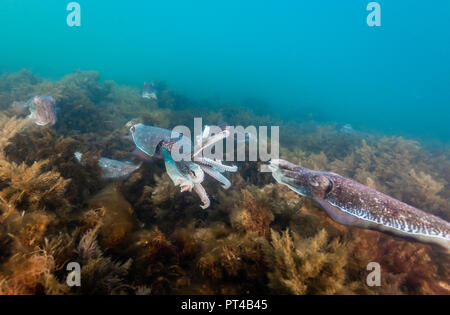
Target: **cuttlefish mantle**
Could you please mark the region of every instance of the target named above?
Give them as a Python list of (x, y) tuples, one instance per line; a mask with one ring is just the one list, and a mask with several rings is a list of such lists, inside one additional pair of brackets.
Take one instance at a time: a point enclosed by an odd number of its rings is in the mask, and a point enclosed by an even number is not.
[(280, 159), (271, 161), (269, 166), (275, 179), (279, 183), (287, 186), (299, 194), (312, 199), (315, 204), (326, 212), (335, 221), (341, 224), (391, 233), (402, 237), (411, 238), (417, 241), (439, 245), (445, 249), (450, 254), (450, 223), (438, 217), (409, 205), (371, 188), (357, 182), (334, 173), (314, 171)]

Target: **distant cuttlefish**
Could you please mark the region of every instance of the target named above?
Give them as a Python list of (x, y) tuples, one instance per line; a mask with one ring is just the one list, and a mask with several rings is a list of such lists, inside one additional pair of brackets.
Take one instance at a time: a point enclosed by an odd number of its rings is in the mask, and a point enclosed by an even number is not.
[(371, 229), (394, 234), (402, 237), (411, 238), (421, 242), (435, 244), (445, 249), (448, 255), (450, 251), (450, 223), (438, 217), (418, 209), (359, 183), (336, 174), (332, 173), (311, 170), (280, 159), (271, 161), (269, 166), (275, 179), (279, 183), (287, 186), (298, 194), (312, 199), (315, 204), (326, 212), (335, 221), (341, 224), (367, 229)]
[[(102, 157), (98, 160), (98, 164), (102, 170), (104, 178), (125, 178), (140, 167), (142, 163), (137, 164), (127, 161), (118, 161)], [(82, 153), (78, 152), (74, 153), (76, 159), (80, 162), (82, 162)]]
[(158, 98), (157, 96), (154, 82), (149, 82), (151, 83), (144, 82), (141, 95), (143, 99), (144, 98), (153, 100), (157, 100)]
[(24, 105), (18, 102), (14, 102), (12, 106), (15, 113), (20, 116), (27, 116), (28, 119), (35, 124), (41, 126), (49, 125), (51, 126), (55, 124), (57, 119), (56, 114), (55, 102), (55, 98), (51, 96), (41, 96), (37, 95), (28, 100)]

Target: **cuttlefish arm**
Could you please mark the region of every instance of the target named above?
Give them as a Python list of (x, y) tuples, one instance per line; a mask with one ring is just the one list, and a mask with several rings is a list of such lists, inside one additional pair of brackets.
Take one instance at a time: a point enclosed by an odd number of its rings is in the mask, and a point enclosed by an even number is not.
[(194, 191), (200, 198), (202, 202), (201, 208), (204, 209), (208, 208), (210, 205), (210, 201), (208, 195), (201, 184), (202, 180), (203, 182), (204, 174), (202, 169), (200, 166), (188, 161), (178, 161), (179, 165), (172, 157), (170, 150), (171, 148), (170, 143), (164, 143), (161, 147), (161, 153), (165, 163), (167, 173), (175, 185), (176, 186), (180, 186), (181, 192), (194, 190)]
[(167, 173), (175, 185), (176, 186), (180, 186), (182, 192), (185, 191), (190, 191), (194, 188), (194, 184), (191, 180), (186, 173), (182, 173), (176, 163), (173, 159), (170, 152), (164, 146), (161, 151), (165, 164)]
[(287, 186), (299, 194), (312, 199), (315, 204), (326, 212), (335, 221), (341, 224), (391, 233), (402, 237), (411, 238), (418, 241), (438, 245), (446, 249), (447, 253), (450, 253), (450, 223), (438, 217), (409, 205), (371, 188), (352, 180), (333, 173), (310, 170), (283, 160), (272, 160), (270, 166), (273, 176), (279, 183)]

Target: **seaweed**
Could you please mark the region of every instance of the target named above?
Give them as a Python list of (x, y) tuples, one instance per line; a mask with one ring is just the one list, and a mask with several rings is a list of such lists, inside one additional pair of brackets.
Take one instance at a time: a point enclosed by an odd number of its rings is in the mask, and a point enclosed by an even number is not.
[(36, 161), (30, 166), (23, 162), (19, 164), (8, 160), (4, 152), (11, 140), (25, 125), (23, 121), (19, 121), (15, 118), (8, 119), (4, 118), (0, 121), (2, 129), (0, 148), (0, 206), (2, 214), (1, 219), (3, 221), (13, 213), (18, 213), (24, 211), (36, 211), (40, 209), (56, 211), (63, 211), (67, 210), (69, 203), (63, 198), (69, 181), (65, 179), (57, 172), (51, 171), (44, 171), (43, 168), (50, 162), (47, 160)]
[(268, 241), (256, 233), (251, 232), (244, 234), (227, 232), (227, 228), (217, 223), (216, 227), (200, 229), (197, 229), (195, 236), (194, 236), (201, 245), (202, 249), (197, 261), (197, 267), (202, 276), (210, 280), (211, 289), (215, 288), (214, 292), (219, 293), (235, 294), (243, 292), (252, 293), (268, 293), (265, 289), (265, 273), (266, 267), (263, 257), (263, 244)]
[(265, 247), (265, 257), (267, 264), (271, 266), (271, 270), (268, 274), (269, 282), (269, 287), (277, 293), (292, 294), (343, 294), (354, 293), (361, 284), (357, 282), (349, 282), (345, 271), (348, 261), (348, 250), (345, 244), (340, 243), (336, 238), (330, 241), (325, 230), (321, 229), (313, 238), (300, 238), (294, 233), (292, 233), (294, 240), (291, 238), (289, 229), (280, 234), (272, 230), (271, 236), (272, 240), (271, 245)]
[(97, 163), (98, 157), (89, 153), (84, 156), (84, 162), (82, 166), (74, 157), (74, 153), (79, 148), (84, 146), (83, 141), (78, 141), (70, 137), (58, 137), (55, 131), (48, 128), (38, 128), (34, 126), (30, 126), (10, 138), (9, 143), (4, 150), (6, 156), (8, 160), (20, 165), (25, 168), (30, 167), (37, 162), (34, 168), (40, 165), (40, 169), (45, 172), (52, 172), (60, 174), (62, 178), (67, 179), (66, 183), (65, 198), (73, 205), (80, 207), (84, 205), (89, 195), (93, 194), (103, 186), (101, 179), (101, 170)]
[(118, 294), (122, 292), (122, 287), (125, 283), (125, 278), (132, 263), (132, 258), (122, 263), (122, 262), (115, 261), (110, 257), (104, 255), (97, 242), (97, 236), (98, 228), (96, 227), (83, 234), (75, 250), (77, 257), (77, 259), (82, 267), (81, 270), (81, 286), (74, 290), (81, 291), (78, 293), (93, 294)]
[(120, 247), (125, 246), (129, 241), (128, 239), (135, 228), (136, 224), (133, 214), (133, 210), (130, 203), (124, 199), (116, 185), (111, 184), (98, 193), (89, 200), (88, 210), (83, 216), (87, 226), (93, 227), (98, 226), (99, 242), (103, 250), (114, 249), (120, 249)]
[[(290, 121), (241, 106), (215, 101), (194, 102), (161, 83), (157, 83), (158, 101), (142, 99), (138, 88), (101, 80), (98, 72), (78, 70), (56, 81), (40, 78), (27, 69), (17, 73), (0, 75), (0, 257), (0, 294), (349, 294), (449, 294), (449, 265), (446, 257), (430, 246), (373, 231), (362, 230), (337, 224), (308, 200), (285, 187), (274, 183), (271, 175), (259, 172), (260, 163), (238, 162), (239, 172), (231, 177), (232, 186), (226, 191), (209, 179), (205, 180), (212, 203), (207, 211), (199, 209), (197, 196), (179, 191), (170, 180), (161, 161), (146, 163), (127, 178), (109, 181), (102, 178), (98, 162), (100, 155), (120, 160), (129, 159), (134, 145), (123, 138), (128, 133), (127, 122), (138, 120), (146, 124), (169, 128), (180, 124), (191, 126), (195, 116), (203, 117), (204, 124), (257, 125), (280, 125), (280, 157), (309, 168), (339, 173), (448, 220), (450, 216), (450, 153), (448, 149), (408, 139), (358, 132), (344, 133), (334, 124), (319, 123), (308, 117)], [(25, 119), (16, 118), (10, 107), (14, 101), (23, 102), (36, 94), (54, 96), (59, 110), (57, 125), (52, 128), (35, 126)], [(382, 265), (382, 287), (368, 287), (365, 282), (367, 264), (372, 260)], [(82, 287), (68, 287), (65, 283), (67, 262), (80, 262)], [(74, 158), (74, 151), (84, 152), (82, 164)]]
[(440, 255), (428, 245), (412, 242), (406, 240), (395, 238), (372, 231), (354, 230), (354, 249), (353, 254), (355, 263), (358, 262), (363, 266), (367, 265), (369, 261), (377, 261), (382, 267), (382, 287), (373, 287), (374, 293), (393, 294), (447, 294), (450, 292), (444, 279), (448, 279), (449, 265), (448, 257)]
[(231, 224), (234, 230), (244, 233), (248, 231), (254, 231), (259, 236), (269, 238), (270, 230), (270, 224), (274, 218), (272, 213), (266, 207), (264, 203), (257, 203), (255, 199), (248, 190), (242, 190), (242, 205), (232, 210), (230, 217)]

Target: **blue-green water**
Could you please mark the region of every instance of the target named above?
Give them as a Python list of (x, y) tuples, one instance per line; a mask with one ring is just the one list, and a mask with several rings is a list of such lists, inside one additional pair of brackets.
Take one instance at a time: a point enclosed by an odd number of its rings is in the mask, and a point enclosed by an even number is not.
[[(450, 4), (449, 0), (421, 1), (381, 1), (381, 27), (369, 27), (366, 22), (368, 1), (355, 0), (351, 1), (256, 1), (252, 0), (202, 1), (130, 1), (80, 0), (82, 27), (68, 27), (66, 23), (68, 1), (56, 0), (37, 1), (13, 0), (0, 0), (0, 71), (11, 72), (30, 67), (39, 76), (58, 78), (77, 69), (100, 71), (102, 78), (139, 86), (146, 80), (164, 80), (171, 87), (197, 100), (210, 99), (220, 102), (246, 103), (260, 111), (275, 112), (286, 117), (300, 119), (312, 117), (321, 120), (352, 124), (354, 128), (377, 131), (388, 134), (404, 134), (431, 140), (439, 139), (449, 143), (450, 97)], [(257, 101), (245, 102), (249, 98)]]

